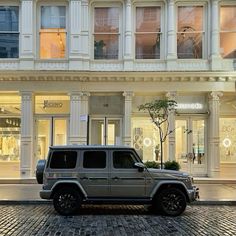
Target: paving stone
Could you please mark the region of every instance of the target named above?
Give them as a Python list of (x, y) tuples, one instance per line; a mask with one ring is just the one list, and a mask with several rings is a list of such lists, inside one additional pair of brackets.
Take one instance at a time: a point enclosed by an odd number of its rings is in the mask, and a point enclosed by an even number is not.
[(171, 236), (201, 236), (210, 235), (215, 236), (219, 235), (236, 236), (236, 206), (188, 206), (184, 214), (178, 217), (169, 217), (157, 215), (150, 212), (144, 206), (105, 206), (89, 205), (83, 206), (77, 215), (68, 217), (58, 215), (51, 205), (5, 205), (0, 207), (0, 236), (5, 236), (9, 235), (14, 236), (98, 236), (150, 236), (154, 235)]

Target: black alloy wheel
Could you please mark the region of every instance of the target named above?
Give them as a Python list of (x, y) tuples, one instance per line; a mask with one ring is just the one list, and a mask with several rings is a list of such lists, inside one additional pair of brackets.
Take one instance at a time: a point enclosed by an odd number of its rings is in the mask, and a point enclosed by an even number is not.
[(82, 201), (82, 199), (79, 193), (75, 189), (71, 188), (64, 188), (56, 191), (53, 198), (53, 202), (55, 210), (60, 214), (65, 216), (74, 214), (78, 210), (81, 205)]
[(185, 211), (187, 203), (186, 202), (186, 197), (184, 193), (180, 190), (176, 188), (169, 188), (162, 190), (159, 195), (158, 195), (156, 204), (158, 204), (157, 207), (164, 215), (173, 216), (177, 216), (181, 214)]

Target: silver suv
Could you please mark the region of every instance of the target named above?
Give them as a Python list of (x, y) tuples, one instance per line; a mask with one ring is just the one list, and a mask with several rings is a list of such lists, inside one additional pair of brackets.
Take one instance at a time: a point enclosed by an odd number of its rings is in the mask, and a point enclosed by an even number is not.
[(43, 184), (42, 189), (39, 196), (44, 199), (53, 199), (54, 208), (59, 213), (63, 215), (69, 215), (73, 214), (80, 208), (81, 204), (88, 203), (117, 204), (143, 204), (152, 205), (154, 209), (163, 214), (171, 216), (176, 216), (181, 214), (186, 208), (186, 204), (198, 199), (198, 189), (193, 184), (193, 179), (188, 174), (177, 171), (162, 170), (156, 169), (149, 169), (145, 167), (140, 158), (134, 149), (129, 147), (107, 146), (81, 146), (73, 145), (71, 146), (56, 146), (50, 147), (47, 160), (40, 160), (37, 165), (36, 174), (37, 180), (39, 184)]

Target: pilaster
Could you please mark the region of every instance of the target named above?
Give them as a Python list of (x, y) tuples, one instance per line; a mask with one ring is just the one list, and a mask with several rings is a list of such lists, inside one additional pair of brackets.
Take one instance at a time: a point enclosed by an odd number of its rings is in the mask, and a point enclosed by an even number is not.
[(168, 0), (167, 9), (168, 18), (167, 19), (167, 60), (167, 70), (175, 70), (176, 66), (177, 52), (177, 47), (176, 40), (177, 42), (176, 33), (176, 27), (175, 8), (175, 1), (173, 0)]
[(220, 30), (219, 11), (219, 0), (212, 0), (211, 3), (211, 44), (211, 69), (214, 70), (221, 70), (222, 68), (221, 58), (220, 51), (220, 39), (219, 34)]
[(207, 162), (208, 174), (209, 177), (218, 177), (220, 172), (220, 151), (219, 146), (220, 142), (219, 133), (219, 115), (220, 97), (224, 94), (220, 92), (211, 92), (209, 95), (209, 109), (210, 113), (208, 125), (208, 142), (209, 146)]
[(21, 15), (22, 17), (20, 23), (21, 21), (21, 26), (19, 26), (21, 31), (20, 38), (21, 36), (20, 58), (20, 69), (29, 70), (35, 69), (34, 68), (34, 36), (34, 29), (33, 31), (34, 23), (33, 12), (34, 0), (21, 0)]
[(132, 71), (133, 69), (132, 51), (132, 12), (131, 14), (132, 9), (131, 0), (126, 0), (125, 5), (125, 23), (126, 21), (125, 28), (125, 36), (124, 53), (124, 70), (128, 71)]
[(91, 95), (87, 92), (72, 92), (70, 95), (70, 132), (69, 143), (72, 144), (87, 144), (87, 140), (88, 110), (88, 97)]
[(89, 52), (90, 50), (89, 45), (93, 45), (93, 41), (92, 44), (91, 44), (89, 40), (89, 27), (90, 27), (89, 23), (90, 15), (89, 8), (88, 4), (89, 4), (88, 0), (82, 0), (81, 3), (81, 38), (80, 43), (81, 53), (83, 65), (83, 70), (89, 70)]
[[(175, 160), (175, 131), (174, 133), (175, 127), (175, 112), (176, 111), (173, 110), (169, 111), (168, 121), (169, 123), (169, 131), (173, 131), (169, 134), (168, 139), (168, 143), (167, 156), (171, 162), (172, 161)], [(176, 101), (177, 92), (168, 92), (167, 94), (166, 92), (166, 97), (168, 100), (172, 100)]]
[(33, 129), (34, 125), (33, 121), (34, 107), (34, 100), (32, 92), (21, 92), (21, 142), (20, 163), (20, 170), (21, 178), (27, 178), (32, 177), (34, 173), (33, 172), (35, 168), (33, 160)]
[(132, 104), (132, 98), (134, 95), (134, 93), (130, 91), (127, 91), (123, 93), (124, 98), (124, 108), (123, 125), (123, 144), (127, 146), (131, 146), (131, 122)]
[[(70, 19), (69, 17), (70, 25), (70, 49), (69, 53), (70, 65), (70, 69), (74, 70), (77, 69), (82, 69), (81, 66), (82, 66), (80, 61), (78, 61), (79, 58), (81, 58), (81, 52), (82, 48), (80, 35), (81, 31), (80, 22), (81, 24), (81, 0), (70, 0), (70, 6), (69, 4), (70, 14)], [(73, 59), (77, 59), (77, 60), (73, 60)], [(80, 18), (77, 17), (80, 16)]]

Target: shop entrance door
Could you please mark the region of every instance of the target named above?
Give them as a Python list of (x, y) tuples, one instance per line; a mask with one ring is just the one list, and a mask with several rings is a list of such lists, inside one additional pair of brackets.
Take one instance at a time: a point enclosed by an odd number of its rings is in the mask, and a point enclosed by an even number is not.
[(102, 118), (91, 118), (90, 121), (89, 143), (91, 144), (98, 145), (121, 145), (121, 118), (114, 118), (104, 117)]
[(189, 117), (176, 120), (176, 128), (175, 132), (176, 136), (176, 159), (180, 164), (181, 170), (192, 174), (196, 176), (206, 176), (207, 172), (207, 168), (206, 163), (207, 163), (206, 140), (206, 120), (203, 118), (192, 117)]
[(44, 117), (36, 119), (36, 139), (35, 154), (36, 160), (43, 159), (45, 159), (47, 155), (49, 146), (58, 145), (63, 145), (67, 144), (67, 140), (68, 134), (67, 135), (68, 126), (68, 122), (67, 118), (63, 117)]

